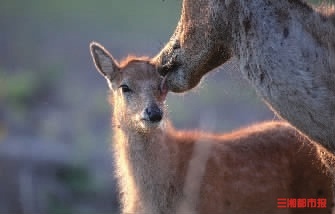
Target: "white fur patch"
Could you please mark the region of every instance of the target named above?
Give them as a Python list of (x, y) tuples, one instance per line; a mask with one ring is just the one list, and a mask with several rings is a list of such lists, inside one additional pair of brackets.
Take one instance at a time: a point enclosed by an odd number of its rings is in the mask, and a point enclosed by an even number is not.
[(189, 163), (188, 170), (185, 181), (185, 185), (183, 191), (184, 197), (179, 206), (176, 213), (182, 214), (185, 213), (195, 213), (195, 209), (197, 204), (198, 204), (200, 189), (203, 184), (202, 183), (203, 177), (206, 173), (206, 165), (210, 155), (211, 148), (211, 144), (205, 139), (199, 139), (195, 144), (192, 158)]

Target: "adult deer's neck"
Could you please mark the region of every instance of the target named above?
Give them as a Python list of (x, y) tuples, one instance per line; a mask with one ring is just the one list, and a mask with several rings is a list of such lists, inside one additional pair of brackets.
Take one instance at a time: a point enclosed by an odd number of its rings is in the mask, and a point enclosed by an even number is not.
[(334, 115), (335, 101), (334, 86), (335, 76), (331, 75), (335, 70), (335, 27), (331, 19), (314, 10), (302, 1), (298, 0), (283, 0), (279, 1), (259, 0), (235, 1), (234, 5), (236, 9), (232, 15), (233, 24), (232, 31), (234, 55), (238, 58), (241, 71), (254, 85), (258, 92), (271, 107), (296, 127), (314, 140), (334, 151), (335, 127), (335, 117), (329, 119), (329, 115)]
[[(320, 14), (315, 12), (312, 8), (301, 0), (282, 0), (278, 1), (272, 0), (252, 0), (250, 1), (230, 1), (226, 9), (226, 14), (224, 18), (229, 20), (225, 20), (232, 23), (232, 32), (233, 39), (232, 43), (233, 47), (234, 55), (240, 58), (250, 54), (244, 52), (247, 50), (252, 51), (260, 45), (271, 45), (272, 49), (277, 49), (284, 47), (290, 49), (285, 42), (285, 40), (291, 40), (297, 37), (301, 38), (307, 34), (314, 34), (310, 36), (322, 37), (323, 32), (319, 34), (316, 29), (319, 28), (321, 31)], [(329, 27), (328, 23), (323, 25)], [(320, 35), (313, 35), (317, 33)], [(299, 43), (294, 46), (300, 45)]]

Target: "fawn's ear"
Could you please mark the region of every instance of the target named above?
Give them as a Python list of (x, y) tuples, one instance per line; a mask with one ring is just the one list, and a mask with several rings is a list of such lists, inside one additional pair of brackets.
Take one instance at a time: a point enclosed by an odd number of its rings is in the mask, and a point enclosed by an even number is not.
[(120, 70), (119, 66), (117, 62), (113, 57), (103, 46), (98, 43), (94, 42), (90, 42), (90, 51), (95, 65), (100, 74), (102, 75), (108, 80), (112, 81), (116, 76), (116, 75)]

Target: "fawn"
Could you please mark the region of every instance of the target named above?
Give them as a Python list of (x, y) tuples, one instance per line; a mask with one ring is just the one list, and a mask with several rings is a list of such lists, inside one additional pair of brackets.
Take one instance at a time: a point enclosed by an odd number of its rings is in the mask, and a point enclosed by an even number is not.
[[(183, 131), (175, 130), (167, 117), (165, 103), (167, 92), (164, 81), (148, 58), (128, 58), (119, 64), (106, 49), (94, 41), (89, 47), (97, 70), (106, 78), (110, 91), (110, 102), (112, 109), (113, 141), (112, 145), (116, 168), (116, 175), (121, 195), (122, 213), (150, 213), (154, 214), (167, 213), (229, 213), (233, 214), (250, 213), (328, 213), (332, 202), (331, 179), (327, 174), (319, 155), (319, 148), (302, 136), (289, 125), (283, 122), (268, 122), (254, 125), (231, 133), (221, 134), (214, 134), (198, 131)], [(327, 200), (327, 208), (309, 208), (283, 209), (277, 208), (277, 198), (293, 198), (297, 199), (322, 198)]]

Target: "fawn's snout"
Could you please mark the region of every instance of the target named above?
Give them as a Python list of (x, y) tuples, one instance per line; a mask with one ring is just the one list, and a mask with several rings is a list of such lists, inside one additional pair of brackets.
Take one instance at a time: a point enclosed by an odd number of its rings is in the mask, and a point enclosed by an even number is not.
[(156, 104), (151, 104), (150, 106), (145, 109), (145, 119), (146, 117), (149, 121), (154, 123), (159, 122), (161, 121), (163, 116), (163, 112), (160, 107)]

